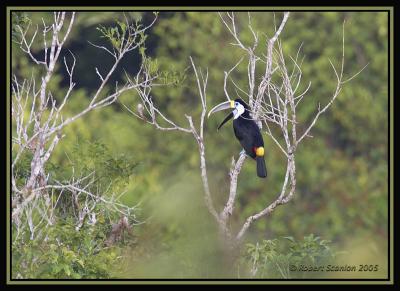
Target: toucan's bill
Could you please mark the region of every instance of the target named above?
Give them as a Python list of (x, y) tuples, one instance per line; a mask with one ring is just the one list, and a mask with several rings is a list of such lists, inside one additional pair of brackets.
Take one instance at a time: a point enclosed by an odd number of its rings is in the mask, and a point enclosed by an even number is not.
[(234, 101), (233, 100), (229, 101), (226, 101), (217, 105), (209, 111), (208, 117), (210, 117), (211, 114), (222, 110), (231, 109), (235, 108), (234, 105)]
[(229, 120), (234, 117), (234, 113), (232, 112), (228, 114), (218, 127), (217, 130), (218, 130)]
[[(226, 101), (217, 105), (209, 111), (208, 117), (210, 117), (211, 114), (216, 112), (228, 109), (232, 109), (235, 108), (234, 105), (234, 101)], [(234, 117), (234, 113), (232, 112), (228, 114), (218, 127), (217, 130), (218, 130), (228, 121), (232, 118)]]

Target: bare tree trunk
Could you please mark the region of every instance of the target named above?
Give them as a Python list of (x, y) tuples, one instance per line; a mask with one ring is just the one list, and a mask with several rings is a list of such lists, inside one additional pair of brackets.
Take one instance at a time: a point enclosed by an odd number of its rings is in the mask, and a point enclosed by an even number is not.
[[(186, 128), (177, 125), (160, 112), (153, 103), (150, 94), (150, 90), (142, 90), (140, 87), (136, 88), (146, 111), (150, 118), (144, 118), (143, 114), (136, 114), (126, 107), (135, 116), (153, 125), (160, 130), (176, 130), (191, 134), (198, 144), (200, 160), (200, 173), (204, 190), (205, 205), (218, 225), (222, 240), (228, 252), (232, 255), (237, 249), (251, 225), (260, 218), (270, 215), (278, 206), (288, 203), (294, 196), (296, 189), (296, 161), (295, 157), (298, 146), (309, 133), (319, 118), (333, 103), (339, 94), (343, 85), (359, 74), (365, 67), (347, 80), (343, 80), (344, 58), (344, 23), (343, 29), (341, 69), (339, 74), (331, 62), (332, 67), (337, 79), (336, 88), (325, 107), (319, 107), (310, 125), (307, 126), (305, 131), (299, 134), (297, 127), (298, 123), (296, 111), (311, 85), (311, 81), (304, 92), (297, 92), (302, 78), (301, 64), (298, 60), (302, 44), (298, 49), (296, 57), (290, 59), (293, 63), (293, 70), (289, 73), (286, 65), (280, 37), (290, 16), (290, 12), (284, 12), (281, 22), (272, 38), (266, 42), (266, 55), (258, 56), (255, 51), (259, 44), (258, 32), (252, 26), (250, 13), (248, 13), (248, 26), (253, 36), (253, 46), (247, 46), (242, 42), (237, 31), (235, 13), (228, 12), (224, 14), (218, 13), (222, 22), (234, 39), (233, 45), (242, 49), (248, 59), (248, 91), (241, 88), (231, 79), (232, 84), (235, 88), (248, 97), (248, 103), (251, 108), (251, 115), (261, 129), (266, 128), (263, 132), (272, 139), (287, 160), (286, 172), (280, 193), (276, 194), (276, 199), (262, 209), (248, 217), (237, 232), (229, 227), (229, 221), (234, 209), (237, 195), (238, 177), (246, 160), (246, 155), (242, 152), (236, 160), (232, 156), (232, 165), (229, 173), (230, 183), (228, 198), (222, 209), (221, 213), (217, 213), (212, 197), (212, 192), (209, 185), (205, 151), (206, 145), (204, 139), (204, 120), (207, 110), (207, 103), (206, 92), (208, 72), (205, 77), (190, 58), (191, 63), (197, 82), (202, 109), (199, 128), (195, 127), (191, 116), (185, 115), (189, 124)], [(227, 100), (232, 100), (228, 93), (228, 77), (244, 59), (243, 56), (229, 71), (225, 72), (224, 89)], [(258, 64), (265, 67), (263, 76), (256, 76), (256, 69)], [(171, 127), (161, 127), (157, 121), (157, 117), (168, 123)], [(269, 128), (276, 125), (280, 134), (275, 136)], [(278, 81), (272, 82), (272, 76), (277, 76)]]

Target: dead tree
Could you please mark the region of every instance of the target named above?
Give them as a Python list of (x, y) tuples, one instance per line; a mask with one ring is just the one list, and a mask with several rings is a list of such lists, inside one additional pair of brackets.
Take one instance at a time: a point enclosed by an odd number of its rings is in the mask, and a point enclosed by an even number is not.
[[(294, 66), (292, 72), (288, 71), (280, 37), (289, 18), (289, 12), (285, 12), (279, 26), (272, 37), (265, 42), (265, 53), (260, 56), (255, 53), (259, 45), (259, 35), (252, 26), (250, 12), (248, 16), (248, 25), (253, 37), (253, 46), (246, 46), (239, 37), (234, 13), (219, 14), (223, 24), (233, 38), (233, 45), (243, 49), (244, 55), (229, 71), (225, 72), (224, 91), (227, 99), (232, 100), (228, 93), (228, 79), (232, 82), (233, 86), (243, 94), (247, 96), (247, 102), (251, 108), (251, 115), (265, 134), (271, 138), (287, 160), (286, 172), (280, 192), (276, 194), (275, 200), (246, 219), (240, 229), (236, 232), (229, 227), (229, 219), (233, 212), (237, 194), (238, 178), (242, 167), (247, 157), (242, 151), (236, 161), (232, 156), (232, 164), (229, 172), (230, 184), (228, 199), (219, 212), (214, 204), (212, 192), (209, 186), (205, 150), (206, 146), (204, 138), (204, 124), (207, 111), (207, 100), (206, 91), (208, 75), (208, 70), (204, 75), (201, 70), (197, 69), (191, 57), (190, 60), (195, 75), (202, 109), (198, 128), (195, 127), (192, 116), (185, 115), (188, 123), (186, 127), (180, 126), (171, 120), (160, 111), (153, 102), (151, 94), (151, 87), (145, 88), (139, 86), (135, 88), (141, 99), (142, 109), (144, 108), (148, 117), (144, 119), (143, 112), (139, 115), (126, 107), (132, 114), (161, 130), (165, 131), (176, 130), (193, 137), (197, 143), (200, 159), (200, 172), (204, 190), (205, 203), (208, 210), (215, 219), (225, 242), (230, 246), (235, 246), (243, 239), (244, 235), (251, 225), (260, 218), (271, 214), (279, 205), (283, 205), (292, 200), (296, 190), (296, 167), (295, 158), (298, 146), (309, 134), (321, 115), (331, 106), (342, 90), (343, 85), (358, 75), (362, 70), (348, 79), (344, 79), (344, 23), (343, 27), (342, 54), (340, 69), (336, 68), (329, 59), (336, 78), (336, 88), (329, 98), (329, 102), (323, 106), (319, 105), (310, 124), (306, 125), (304, 131), (300, 132), (298, 128), (299, 122), (296, 116), (296, 111), (311, 85), (310, 81), (305, 91), (299, 92), (302, 75), (301, 62), (299, 62), (300, 46), (295, 57), (289, 57)], [(246, 57), (247, 61), (248, 88), (244, 89), (237, 85), (229, 76)], [(264, 66), (264, 72), (262, 76), (256, 75), (256, 68), (260, 66)], [(278, 127), (279, 136), (275, 136), (269, 128), (273, 125)], [(169, 126), (162, 127), (158, 120), (161, 120)], [(150, 80), (152, 76), (146, 76)], [(284, 140), (283, 144), (278, 140)]]
[[(74, 73), (76, 58), (73, 52), (69, 51), (69, 57), (64, 57), (62, 61), (60, 57), (74, 24), (76, 13), (54, 12), (52, 24), (48, 24), (42, 19), (42, 29), (37, 25), (33, 30), (33, 36), (28, 38), (32, 23), (25, 28), (17, 25), (16, 29), (19, 33), (19, 39), (15, 41), (22, 51), (26, 53), (36, 66), (42, 68), (44, 72), (42, 76), (34, 75), (29, 79), (23, 79), (14, 74), (12, 78), (12, 122), (14, 129), (12, 139), (12, 147), (13, 157), (11, 169), (12, 205), (12, 221), (17, 233), (16, 237), (27, 229), (32, 240), (38, 227), (44, 223), (50, 225), (54, 223), (55, 211), (61, 195), (71, 195), (74, 206), (77, 210), (76, 219), (76, 229), (81, 228), (85, 219), (89, 219), (89, 223), (96, 223), (95, 205), (99, 203), (125, 217), (131, 217), (135, 207), (129, 207), (119, 202), (120, 194), (114, 193), (110, 196), (105, 196), (98, 192), (94, 193), (88, 191), (88, 187), (95, 182), (94, 172), (84, 177), (76, 177), (74, 171), (68, 182), (53, 181), (49, 183), (51, 177), (46, 173), (45, 166), (57, 145), (64, 136), (63, 131), (65, 127), (93, 110), (102, 108), (114, 103), (122, 93), (138, 88), (148, 89), (150, 85), (149, 80), (142, 80), (145, 68), (143, 65), (135, 77), (135, 81), (125, 82), (122, 87), (116, 82), (113, 92), (104, 94), (105, 87), (110, 85), (109, 80), (124, 57), (128, 52), (138, 49), (144, 40), (143, 35), (155, 22), (158, 16), (147, 26), (132, 24), (125, 16), (124, 30), (118, 41), (119, 46), (110, 47), (92, 44), (96, 48), (106, 51), (114, 60), (112, 67), (102, 75), (96, 67), (95, 72), (101, 81), (99, 86), (84, 109), (72, 116), (65, 116), (65, 107), (67, 107), (76, 83)], [(65, 96), (56, 96), (59, 92), (51, 92), (48, 85), (55, 73), (57, 63), (63, 64), (69, 77), (69, 86)], [(17, 179), (19, 170), (17, 165), (20, 160), (29, 150), (32, 154), (29, 176), (26, 180)], [(31, 48), (40, 33), (43, 37), (43, 60), (36, 57)], [(47, 41), (50, 35), (51, 42)]]

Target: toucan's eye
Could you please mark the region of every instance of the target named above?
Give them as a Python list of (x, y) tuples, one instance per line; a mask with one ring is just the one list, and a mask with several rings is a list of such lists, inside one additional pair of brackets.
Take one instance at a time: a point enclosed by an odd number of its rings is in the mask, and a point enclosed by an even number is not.
[(236, 107), (240, 104), (238, 102), (235, 102), (235, 107)]

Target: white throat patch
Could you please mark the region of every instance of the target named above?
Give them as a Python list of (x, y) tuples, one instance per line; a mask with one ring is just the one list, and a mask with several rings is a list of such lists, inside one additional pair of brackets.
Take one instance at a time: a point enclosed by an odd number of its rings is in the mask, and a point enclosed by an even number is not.
[(243, 105), (239, 103), (233, 111), (234, 117), (234, 119), (236, 119), (245, 112), (245, 109)]

